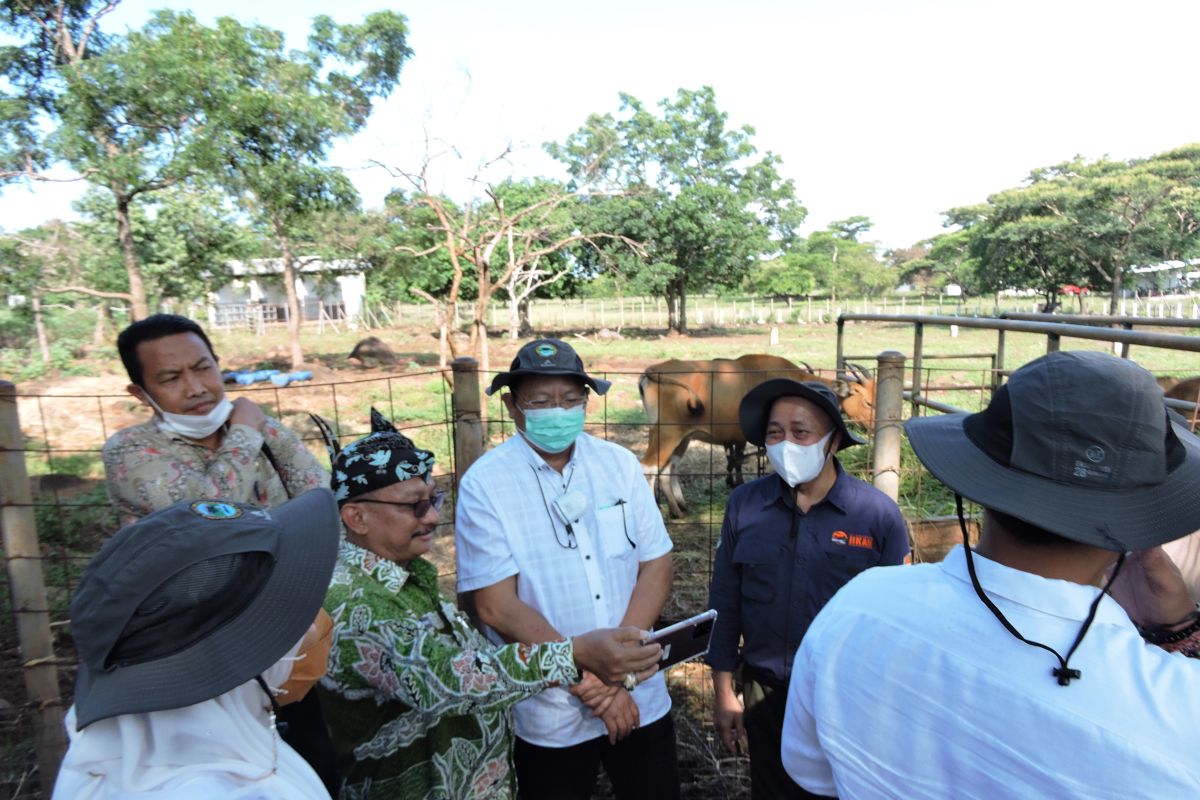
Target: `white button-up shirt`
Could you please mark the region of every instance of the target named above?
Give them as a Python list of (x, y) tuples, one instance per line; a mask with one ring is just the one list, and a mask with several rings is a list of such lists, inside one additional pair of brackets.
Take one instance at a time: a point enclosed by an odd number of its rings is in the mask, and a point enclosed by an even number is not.
[[(458, 592), (471, 592), (518, 574), (518, 599), (540, 612), (557, 631), (567, 637), (619, 625), (628, 607), (641, 564), (669, 553), (672, 546), (659, 510), (636, 457), (626, 449), (584, 433), (575, 441), (573, 454), (561, 474), (546, 464), (518, 433), (480, 458), (460, 480), (455, 523)], [(564, 688), (554, 688), (521, 702), (514, 709), (515, 732), (524, 740), (544, 747), (565, 747), (605, 735), (605, 725)], [(668, 713), (671, 703), (661, 673), (633, 690), (643, 727)], [(587, 508), (567, 526), (553, 504), (568, 492), (583, 494)]]
[[(1200, 797), (1200, 662), (1145, 644), (1122, 608), (1107, 596), (1069, 665), (1082, 675), (1064, 688), (1050, 673), (1059, 664), (1052, 654), (1021, 642), (1007, 632), (973, 592), (960, 545), (938, 564), (870, 569), (847, 584), (819, 614), (802, 642), (793, 667), (782, 739), (782, 761), (793, 778), (811, 792), (843, 798), (1077, 798), (1122, 800)], [(1099, 589), (1015, 570), (975, 554), (976, 573), (984, 590), (1022, 635), (1067, 654)]]

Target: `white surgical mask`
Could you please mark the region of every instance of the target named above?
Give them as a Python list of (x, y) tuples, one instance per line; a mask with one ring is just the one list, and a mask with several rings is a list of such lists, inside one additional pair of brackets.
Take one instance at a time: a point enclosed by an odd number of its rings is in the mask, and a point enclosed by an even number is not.
[(163, 411), (151, 397), (148, 392), (144, 392), (144, 396), (161, 417), (160, 429), (194, 440), (204, 439), (219, 429), (229, 418), (233, 410), (233, 403), (225, 396), (210, 411), (203, 415), (176, 414)]
[(809, 482), (819, 475), (828, 457), (824, 449), (833, 434), (832, 430), (813, 445), (800, 445), (786, 440), (766, 446), (767, 456), (777, 473), (792, 487)]

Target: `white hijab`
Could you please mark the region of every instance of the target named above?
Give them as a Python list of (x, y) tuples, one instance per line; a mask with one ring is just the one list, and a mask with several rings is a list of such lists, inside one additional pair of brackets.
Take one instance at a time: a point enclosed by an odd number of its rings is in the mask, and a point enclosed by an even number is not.
[[(65, 719), (71, 744), (59, 772), (52, 800), (132, 800), (168, 796), (173, 800), (209, 800), (220, 797), (241, 800), (328, 800), (329, 795), (313, 769), (271, 729), (268, 699), (256, 681), (252, 680), (216, 698), (189, 707), (138, 714), (128, 714), (100, 720), (77, 733), (73, 706)], [(262, 676), (269, 686), (278, 687), (288, 679), (299, 644)]]

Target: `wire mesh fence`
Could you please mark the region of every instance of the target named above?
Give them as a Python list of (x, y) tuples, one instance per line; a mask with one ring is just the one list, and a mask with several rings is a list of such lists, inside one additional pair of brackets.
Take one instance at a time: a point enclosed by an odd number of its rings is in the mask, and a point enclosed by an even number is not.
[[(62, 703), (69, 705), (76, 664), (68, 617), (71, 595), (88, 560), (117, 528), (117, 518), (108, 501), (100, 452), (103, 442), (117, 430), (149, 419), (148, 412), (128, 395), (22, 395), (17, 396), (47, 596)], [(454, 401), (449, 371), (434, 370), (327, 383), (235, 388), (229, 393), (248, 396), (299, 434), (322, 463), (327, 463), (320, 434), (308, 414), (319, 414), (330, 421), (342, 444), (369, 432), (369, 409), (375, 406), (418, 444), (438, 454), (435, 478), (451, 494), (456, 484)], [(717, 444), (693, 443), (681, 454), (676, 472), (688, 507), (682, 517), (665, 519), (674, 544), (675, 583), (663, 620), (678, 620), (706, 609), (713, 558), (729, 493), (729, 459), (716, 436)], [(712, 695), (707, 668), (695, 663), (674, 668), (667, 678), (675, 701), (679, 750), (686, 797), (748, 797), (748, 762), (723, 752), (711, 726)], [(12, 797), (42, 797), (36, 777), (33, 722), (35, 709), (25, 699), (15, 617), (36, 610), (14, 608), (7, 580), (0, 591), (0, 792)], [(614, 384), (612, 391), (589, 402), (587, 432), (643, 455), (653, 432), (662, 437), (675, 422), (660, 416), (652, 423), (641, 406), (638, 390), (641, 371), (597, 373)], [(910, 520), (947, 513), (945, 490), (924, 475), (909, 451), (901, 461), (901, 503)], [(930, 366), (922, 370), (923, 395), (939, 394), (939, 386), (991, 386), (991, 367)], [(446, 593), (454, 594), (453, 503), (447, 504), (431, 559), (437, 564)], [(480, 410), (486, 444), (492, 448), (515, 434), (497, 394), (486, 398)], [(870, 482), (873, 442), (842, 452), (841, 459), (847, 471)], [(987, 402), (986, 388), (944, 390), (946, 401), (974, 409)], [(762, 453), (751, 450), (741, 464), (747, 481), (769, 469)], [(717, 373), (702, 375), (714, 399)], [(832, 381), (836, 377), (831, 369), (817, 371)], [(472, 379), (490, 380), (491, 375), (469, 374)]]

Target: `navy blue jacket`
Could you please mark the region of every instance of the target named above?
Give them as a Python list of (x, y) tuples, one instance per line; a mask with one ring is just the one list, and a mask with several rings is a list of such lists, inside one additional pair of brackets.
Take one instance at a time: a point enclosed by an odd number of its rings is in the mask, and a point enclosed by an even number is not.
[(719, 611), (706, 660), (716, 671), (733, 671), (739, 664), (738, 638), (745, 640), (739, 657), (752, 669), (784, 683), (789, 679), (795, 654), (813, 618), (843, 584), (870, 566), (903, 564), (909, 552), (908, 531), (900, 509), (887, 495), (845, 472), (835, 458), (837, 477), (827, 496), (804, 514), (796, 507), (792, 490), (778, 475), (771, 474), (737, 488), (730, 496), (714, 564), (708, 606)]

